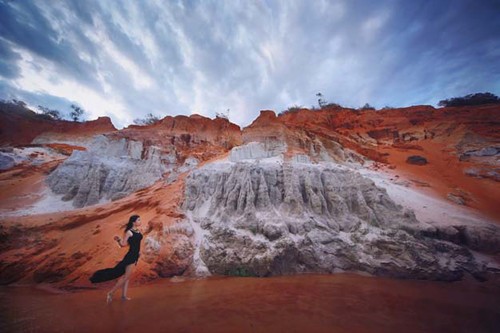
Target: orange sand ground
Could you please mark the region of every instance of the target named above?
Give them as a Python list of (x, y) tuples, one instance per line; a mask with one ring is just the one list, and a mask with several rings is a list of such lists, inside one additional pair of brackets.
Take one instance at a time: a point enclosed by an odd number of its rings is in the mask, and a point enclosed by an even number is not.
[[(95, 270), (114, 266), (125, 254), (127, 249), (120, 249), (113, 239), (113, 235), (122, 235), (124, 224), (132, 214), (139, 214), (144, 222), (143, 231), (145, 236), (159, 232), (185, 218), (178, 210), (183, 190), (185, 175), (180, 175), (178, 181), (169, 185), (161, 181), (146, 189), (140, 190), (120, 200), (103, 204), (70, 211), (20, 216), (7, 216), (0, 219), (1, 227), (7, 228), (14, 227), (22, 229), (22, 234), (17, 233), (8, 239), (7, 250), (0, 253), (0, 268), (16, 276), (13, 280), (22, 283), (45, 282), (82, 287), (90, 286), (88, 278)], [(0, 173), (0, 188), (6, 189), (9, 194), (2, 202), (0, 209), (15, 210), (28, 205), (35, 201), (31, 196), (27, 196), (35, 183), (40, 187), (36, 192), (38, 197), (45, 187), (43, 179), (50, 162), (38, 168), (18, 168), (22, 175), (10, 175), (11, 171)], [(142, 282), (158, 277), (157, 273), (152, 272), (156, 263), (142, 261), (142, 266), (137, 268)], [(162, 249), (162, 256), (170, 257), (174, 247), (170, 245), (175, 235), (165, 235), (166, 244)]]
[(33, 204), (41, 198), (41, 192), (45, 186), (44, 185), (44, 176), (57, 167), (62, 161), (60, 160), (56, 160), (37, 166), (21, 165), (6, 171), (0, 173), (0, 209), (13, 210), (20, 209)]
[[(471, 200), (466, 200), (466, 205), (478, 210), (480, 213), (490, 217), (498, 223), (500, 223), (500, 187), (499, 183), (488, 179), (478, 179), (464, 175), (463, 169), (469, 166), (469, 162), (459, 162), (455, 156), (445, 153), (446, 146), (439, 142), (424, 141), (419, 143), (423, 150), (421, 151), (412, 151), (397, 149), (390, 147), (384, 147), (381, 151), (389, 153), (388, 160), (390, 165), (395, 166), (395, 173), (409, 180), (415, 180), (416, 185), (420, 184), (425, 185), (423, 188), (427, 188), (442, 198), (446, 200), (448, 193), (466, 193)], [(406, 159), (412, 155), (421, 155), (427, 158), (428, 164), (423, 166), (413, 165), (406, 163)]]
[(331, 275), (309, 275), (266, 278), (226, 278), (220, 277), (198, 280), (162, 280), (146, 285), (130, 288), (129, 295), (134, 299), (124, 302), (115, 299), (109, 306), (105, 302), (105, 289), (70, 293), (50, 293), (44, 290), (25, 287), (1, 287), (0, 294), (3, 300), (0, 304), (0, 331), (7, 332), (245, 332), (500, 332), (500, 281), (490, 282), (463, 281), (454, 283), (386, 279), (348, 274)]

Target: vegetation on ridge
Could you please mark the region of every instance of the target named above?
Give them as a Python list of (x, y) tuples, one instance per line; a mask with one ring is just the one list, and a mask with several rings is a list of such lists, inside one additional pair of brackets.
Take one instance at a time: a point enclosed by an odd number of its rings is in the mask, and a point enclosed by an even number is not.
[(151, 114), (153, 113), (148, 113), (145, 118), (138, 118), (134, 119), (133, 123), (137, 125), (143, 126), (147, 125), (151, 125), (156, 123), (160, 121), (160, 119), (158, 116)]
[(0, 106), (3, 111), (21, 113), (40, 119), (48, 120), (52, 120), (67, 121), (67, 117), (71, 119), (75, 122), (84, 121), (85, 110), (79, 106), (73, 104), (71, 105), (72, 111), (65, 115), (60, 111), (55, 109), (51, 109), (47, 107), (41, 105), (37, 105), (38, 111), (32, 109), (23, 101), (15, 99), (9, 100), (5, 100), (1, 99), (0, 102)]
[(484, 92), (486, 93), (481, 93), (469, 94), (465, 96), (452, 98), (439, 101), (438, 106), (448, 107), (465, 106), (475, 105), (494, 104), (500, 104), (500, 98), (497, 96), (489, 92)]

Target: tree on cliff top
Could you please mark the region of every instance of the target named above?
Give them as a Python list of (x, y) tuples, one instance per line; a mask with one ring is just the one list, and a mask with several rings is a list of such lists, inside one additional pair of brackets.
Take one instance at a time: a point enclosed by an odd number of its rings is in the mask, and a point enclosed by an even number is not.
[(327, 103), (323, 98), (323, 96), (321, 92), (319, 92), (315, 95), (318, 97), (318, 104), (320, 109), (324, 107)]
[(500, 104), (500, 98), (492, 93), (487, 92), (483, 93), (470, 94), (462, 97), (457, 97), (449, 99), (442, 100), (438, 102), (439, 106), (447, 107), (462, 106), (472, 105), (495, 104)]
[(72, 104), (71, 107), (73, 110), (69, 113), (71, 120), (72, 118), (74, 122), (80, 121), (80, 118), (85, 114), (85, 110), (82, 108), (76, 105)]
[[(318, 99), (319, 110), (326, 109), (338, 108), (342, 108), (342, 106), (340, 104), (332, 102), (329, 102), (325, 100), (323, 94), (320, 92), (319, 92), (315, 95), (319, 98)], [(316, 110), (316, 108), (314, 106), (310, 109), (315, 110)]]

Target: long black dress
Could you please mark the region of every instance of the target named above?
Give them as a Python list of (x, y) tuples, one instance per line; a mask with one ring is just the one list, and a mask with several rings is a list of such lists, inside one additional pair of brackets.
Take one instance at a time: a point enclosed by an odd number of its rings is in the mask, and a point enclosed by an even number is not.
[(139, 256), (140, 249), (140, 245), (143, 235), (139, 232), (135, 232), (131, 228), (132, 236), (128, 238), (129, 248), (128, 252), (122, 260), (116, 266), (112, 268), (108, 268), (96, 271), (89, 279), (92, 283), (96, 283), (103, 282), (115, 279), (121, 276), (125, 273), (126, 266), (132, 264), (137, 263)]

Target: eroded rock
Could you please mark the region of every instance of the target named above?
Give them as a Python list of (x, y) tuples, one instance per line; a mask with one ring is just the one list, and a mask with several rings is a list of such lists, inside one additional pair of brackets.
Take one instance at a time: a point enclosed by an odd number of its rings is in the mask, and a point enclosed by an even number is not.
[(143, 142), (123, 139), (117, 140), (111, 140), (103, 136), (97, 136), (88, 151), (74, 151), (71, 156), (47, 177), (47, 183), (54, 193), (63, 195), (63, 200), (72, 200), (75, 207), (81, 207), (99, 203), (101, 199), (108, 200), (116, 200), (123, 197), (132, 192), (151, 185), (162, 177), (163, 173), (167, 170), (167, 166), (161, 159), (161, 150), (156, 146), (144, 147)]
[[(486, 233), (467, 229), (475, 236), (469, 236), (454, 228), (448, 232), (443, 230), (440, 238), (437, 229), (417, 221), (413, 213), (395, 204), (383, 189), (377, 188), (372, 181), (349, 169), (331, 164), (327, 166), (298, 163), (261, 163), (222, 163), (206, 166), (191, 173), (187, 179), (184, 207), (196, 233), (199, 256), (211, 273), (219, 274), (263, 276), (307, 272), (326, 273), (341, 271), (363, 271), (372, 274), (405, 278), (452, 280), (460, 279), (466, 271), (479, 277), (485, 268), (477, 261), (467, 247), (474, 248)], [(500, 251), (500, 244), (491, 240), (488, 251)]]

